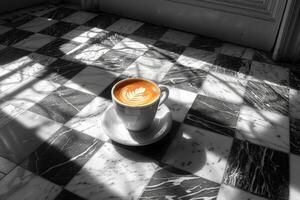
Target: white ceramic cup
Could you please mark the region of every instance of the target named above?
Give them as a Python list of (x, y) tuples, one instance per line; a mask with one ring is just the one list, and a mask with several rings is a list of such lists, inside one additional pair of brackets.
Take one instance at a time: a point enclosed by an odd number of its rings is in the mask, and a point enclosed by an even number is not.
[[(127, 129), (131, 131), (140, 131), (145, 129), (149, 127), (153, 121), (157, 111), (160, 105), (163, 104), (168, 97), (169, 95), (169, 91), (167, 87), (163, 86), (159, 86), (155, 83), (152, 81), (146, 79), (140, 78), (129, 78), (120, 81), (114, 85), (111, 91), (111, 92), (114, 108), (117, 114), (123, 122)], [(125, 81), (132, 80), (132, 79), (137, 80), (141, 80), (149, 82), (158, 89), (160, 90), (160, 95), (154, 100), (150, 103), (145, 105), (141, 105), (134, 106), (125, 104), (120, 101), (115, 97), (114, 92), (115, 88), (120, 84), (124, 83)]]

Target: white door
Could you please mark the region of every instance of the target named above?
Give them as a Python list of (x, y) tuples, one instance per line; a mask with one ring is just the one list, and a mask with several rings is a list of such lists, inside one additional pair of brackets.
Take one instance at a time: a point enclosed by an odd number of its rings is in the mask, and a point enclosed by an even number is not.
[(229, 41), (239, 44), (245, 45), (265, 50), (271, 50), (274, 45), (287, 0), (98, 0), (100, 9), (104, 11), (110, 12), (146, 21), (171, 27)]

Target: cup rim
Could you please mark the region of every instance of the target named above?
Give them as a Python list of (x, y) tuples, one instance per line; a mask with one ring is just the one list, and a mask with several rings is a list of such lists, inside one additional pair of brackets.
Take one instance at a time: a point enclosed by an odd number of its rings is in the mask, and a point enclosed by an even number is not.
[[(161, 92), (160, 87), (154, 82), (150, 80), (143, 78), (135, 77), (131, 77), (133, 78), (127, 78), (119, 81), (115, 84), (114, 85), (112, 89), (111, 90), (111, 95), (113, 100), (119, 104), (120, 104), (126, 107), (135, 108), (140, 108), (152, 106), (154, 104), (160, 99)], [(154, 99), (151, 103), (144, 105), (138, 105), (132, 106), (134, 105), (128, 105), (123, 103), (116, 98), (114, 94), (114, 91), (116, 87), (117, 86), (123, 82), (127, 81), (129, 80), (141, 80), (149, 82), (154, 85), (159, 89), (160, 93), (160, 95), (157, 96), (155, 100)]]

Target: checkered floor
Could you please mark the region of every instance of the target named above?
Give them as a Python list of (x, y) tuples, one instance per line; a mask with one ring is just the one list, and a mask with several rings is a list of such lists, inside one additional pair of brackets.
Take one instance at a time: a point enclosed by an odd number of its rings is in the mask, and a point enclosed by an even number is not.
[[(47, 5), (39, 7), (32, 8), (23, 15), (9, 14), (1, 18), (0, 37), (0, 200), (40, 199), (55, 200), (70, 199), (166, 199), (275, 200), (300, 199), (300, 67), (274, 62), (267, 53), (180, 31), (119, 17), (105, 13), (93, 13), (80, 10), (75, 6), (66, 5), (56, 6)], [(174, 123), (171, 132), (161, 141), (146, 147), (126, 147), (113, 142), (104, 134), (99, 121), (104, 111), (111, 103), (110, 90), (113, 84), (122, 79), (133, 76), (144, 77), (168, 86), (170, 90), (170, 96), (166, 104), (171, 110)]]

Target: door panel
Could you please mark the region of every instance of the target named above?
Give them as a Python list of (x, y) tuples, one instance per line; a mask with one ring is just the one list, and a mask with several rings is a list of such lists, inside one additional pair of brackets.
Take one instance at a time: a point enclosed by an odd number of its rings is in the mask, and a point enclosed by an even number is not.
[(98, 5), (101, 10), (118, 14), (129, 17), (175, 28), (217, 38), (224, 40), (265, 50), (270, 50), (273, 48), (285, 6), (287, 0), (150, 0), (99, 0)]

